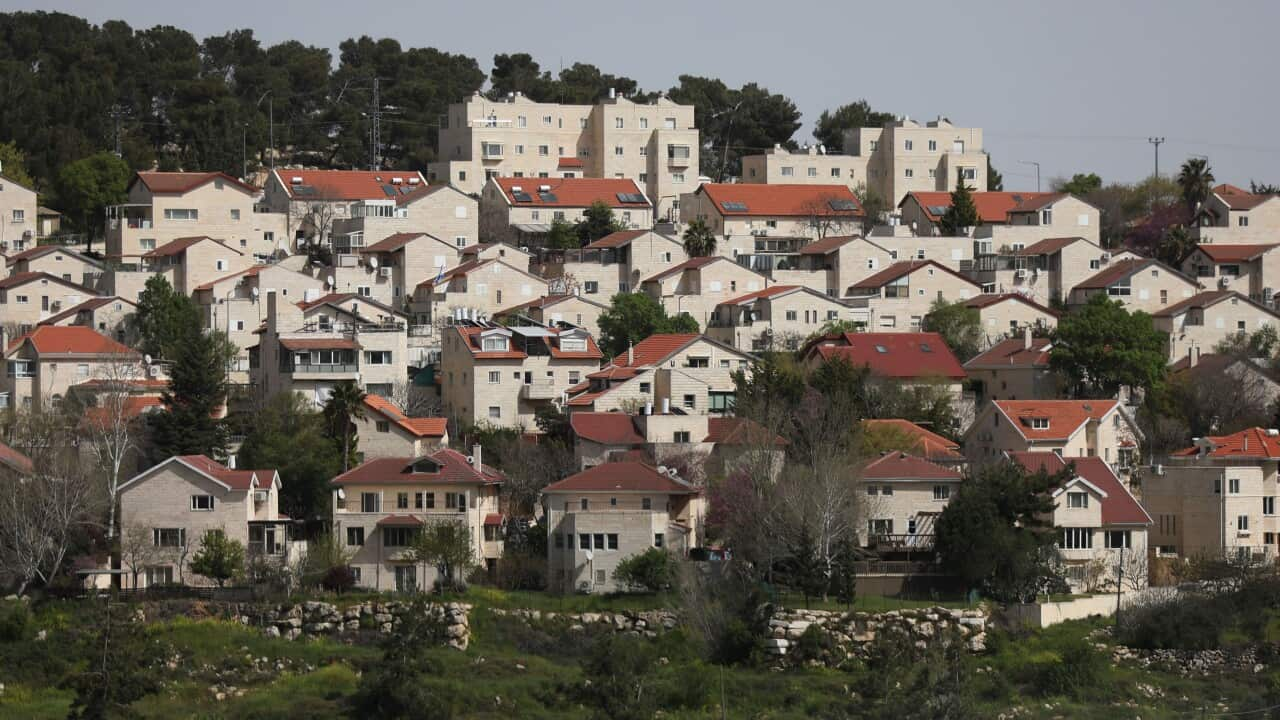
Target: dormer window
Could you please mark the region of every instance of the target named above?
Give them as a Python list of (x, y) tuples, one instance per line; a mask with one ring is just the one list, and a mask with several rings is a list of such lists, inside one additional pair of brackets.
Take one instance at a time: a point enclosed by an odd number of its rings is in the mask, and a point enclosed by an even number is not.
[(582, 338), (566, 338), (562, 337), (560, 341), (560, 349), (565, 352), (586, 352), (586, 341)]
[(505, 337), (490, 337), (482, 339), (482, 347), (483, 351), (490, 351), (503, 352), (509, 350), (509, 340)]
[(1067, 492), (1068, 508), (1083, 509), (1087, 509), (1089, 505), (1088, 501), (1089, 499), (1088, 493), (1084, 492)]
[(409, 472), (417, 474), (437, 474), (440, 470), (440, 465), (434, 460), (428, 457), (424, 457), (415, 460), (409, 467)]
[(1031, 429), (1038, 430), (1048, 430), (1050, 427), (1050, 420), (1046, 417), (1032, 417), (1026, 419), (1026, 423)]

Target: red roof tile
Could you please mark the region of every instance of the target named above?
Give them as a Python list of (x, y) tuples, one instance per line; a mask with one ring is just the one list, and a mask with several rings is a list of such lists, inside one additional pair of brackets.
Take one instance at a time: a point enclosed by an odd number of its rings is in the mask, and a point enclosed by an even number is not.
[(331, 349), (343, 349), (358, 350), (361, 346), (354, 340), (347, 338), (280, 338), (279, 343), (282, 347), (292, 350)]
[(656, 334), (642, 340), (627, 351), (618, 354), (611, 362), (611, 366), (616, 367), (642, 368), (658, 364), (666, 360), (670, 356), (703, 336), (699, 334), (687, 333), (689, 334)]
[[(154, 409), (158, 409), (164, 406), (162, 398), (155, 396), (130, 396), (123, 399), (119, 406), (120, 411), (119, 415), (126, 420), (130, 420)], [(111, 408), (99, 406), (92, 406), (85, 409), (81, 422), (85, 425), (106, 428), (114, 427), (116, 415)]]
[[(980, 221), (985, 224), (1007, 223), (1009, 212), (1015, 210), (1021, 203), (1029, 203), (1040, 200), (1044, 196), (1066, 196), (1056, 193), (1010, 192), (985, 191), (971, 193)], [(906, 203), (910, 199), (914, 199), (931, 222), (939, 222), (942, 216), (942, 212), (934, 212), (932, 208), (948, 209), (951, 205), (951, 192), (912, 192), (907, 195), (899, 206)]]
[(910, 447), (894, 448), (921, 455), (930, 460), (961, 461), (965, 460), (958, 443), (926, 429), (917, 424), (904, 419), (869, 419), (861, 421), (864, 431), (880, 428), (890, 428), (910, 438), (911, 442)]
[(853, 241), (859, 239), (858, 236), (831, 236), (810, 243), (804, 246), (799, 250), (800, 254), (807, 254), (812, 255), (819, 254), (823, 255), (828, 254)]
[(748, 418), (728, 417), (708, 417), (708, 436), (701, 442), (730, 445), (758, 445), (764, 443), (777, 446), (787, 445), (787, 441), (779, 435), (768, 430), (757, 422)]
[[(330, 484), (336, 486), (352, 484), (392, 484), (401, 485), (424, 484), (489, 484), (502, 483), (504, 475), (486, 464), (479, 473), (467, 460), (466, 456), (446, 447), (421, 458), (403, 457), (392, 457), (369, 460), (334, 478)], [(423, 464), (421, 472), (414, 469), (415, 462), (430, 458), (432, 469)]]
[(1260, 257), (1280, 245), (1276, 244), (1224, 244), (1208, 243), (1197, 245), (1196, 249), (1206, 255), (1210, 260), (1220, 263), (1231, 263), (1251, 261)]
[(130, 185), (139, 181), (151, 192), (157, 194), (179, 194), (187, 192), (215, 180), (220, 179), (251, 194), (257, 194), (261, 189), (221, 172), (179, 172), (139, 171)]
[(817, 354), (824, 362), (839, 357), (858, 367), (867, 366), (875, 373), (886, 377), (903, 379), (944, 378), (961, 380), (967, 377), (963, 368), (940, 335), (936, 333), (843, 333), (843, 334), (823, 336), (810, 341), (800, 353), (803, 358), (808, 359)]
[(1071, 458), (1066, 460), (1054, 452), (1009, 452), (1009, 457), (1032, 473), (1042, 471), (1052, 475), (1071, 465), (1075, 475), (1102, 491), (1107, 496), (1101, 499), (1101, 521), (1103, 525), (1152, 525), (1152, 519), (1115, 474), (1104, 460), (1096, 456)]
[[(452, 330), (458, 333), (474, 359), (525, 359), (527, 354), (516, 341), (519, 333), (513, 332), (509, 338), (508, 351), (487, 351), (482, 349), (482, 334), (492, 328), (465, 326), (453, 326)], [(583, 333), (586, 343), (586, 351), (564, 351), (560, 349), (560, 333), (567, 332), (554, 329), (546, 329), (547, 335), (543, 338), (551, 356), (557, 359), (569, 359), (600, 360), (603, 355), (592, 337), (588, 334)], [(537, 337), (529, 337), (527, 342), (537, 342)]]
[(979, 286), (967, 277), (933, 260), (908, 260), (894, 263), (888, 267), (852, 285), (849, 289), (869, 290), (878, 289), (893, 281), (928, 267), (935, 268), (962, 280), (976, 289), (981, 290)]
[[(417, 188), (427, 183), (419, 172), (395, 170), (361, 171), (353, 170), (319, 170), (277, 169), (275, 173), (286, 192), (293, 198), (303, 200), (336, 201), (383, 200), (419, 192)], [(293, 178), (301, 178), (301, 184), (293, 184)], [(400, 178), (403, 182), (399, 184), (393, 183), (393, 178)], [(418, 185), (409, 184), (411, 179), (418, 179)]]
[(246, 491), (255, 487), (264, 487), (270, 484), (276, 475), (276, 471), (268, 469), (252, 470), (248, 469), (240, 470), (233, 470), (203, 455), (186, 455), (184, 456), (175, 456), (174, 459), (218, 480), (234, 490)]
[(421, 237), (430, 237), (425, 233), (395, 233), (371, 245), (365, 247), (362, 252), (366, 254), (384, 252), (392, 252), (400, 249), (404, 247), (414, 240)]
[(643, 282), (651, 282), (660, 280), (683, 272), (687, 270), (698, 270), (713, 263), (722, 261), (730, 263), (737, 267), (743, 267), (738, 265), (731, 260), (722, 256), (705, 256), (692, 258), (657, 273), (641, 281)]
[(558, 161), (558, 168), (584, 168), (584, 163), (580, 158), (565, 157), (561, 157)]
[(29, 271), (14, 274), (0, 280), (0, 289), (7, 290), (22, 286), (28, 283), (40, 280), (45, 280), (56, 283), (62, 286), (79, 290), (89, 295), (98, 294), (90, 288), (63, 279), (46, 272), (34, 271)]
[(34, 466), (29, 457), (6, 444), (0, 442), (0, 462), (8, 466), (15, 471), (21, 474), (28, 474), (34, 471)]
[(1042, 312), (1055, 317), (1060, 316), (1057, 312), (1040, 304), (1020, 293), (985, 293), (961, 302), (964, 306), (979, 309), (983, 309), (1007, 301), (1016, 301)]
[(1014, 255), (1024, 257), (1054, 254), (1065, 248), (1078, 242), (1089, 242), (1079, 237), (1062, 237), (1060, 238), (1048, 238), (1034, 243), (1019, 250), (1015, 251)]
[(40, 245), (8, 256), (6, 260), (6, 265), (13, 265), (20, 261), (33, 259), (57, 252), (61, 252), (77, 259), (91, 264), (100, 265), (98, 261), (87, 258), (75, 251), (58, 245)]
[[(1205, 457), (1214, 458), (1267, 459), (1280, 459), (1280, 436), (1272, 435), (1272, 430), (1255, 427), (1243, 430), (1230, 435), (1220, 436), (1209, 436), (1202, 439), (1205, 443)], [(1201, 448), (1194, 446), (1172, 453), (1173, 456), (1192, 457), (1199, 455)]]
[(503, 522), (503, 516), (499, 513), (488, 513), (485, 517), (483, 523), (486, 526), (500, 526)]
[(22, 346), (25, 342), (30, 341), (37, 352), (42, 355), (64, 354), (137, 357), (136, 351), (103, 335), (88, 327), (82, 326), (48, 326), (42, 325), (19, 337), (10, 343), (8, 352), (12, 352)]
[(1152, 313), (1152, 317), (1173, 317), (1193, 308), (1208, 308), (1230, 298), (1234, 298), (1238, 301), (1242, 301), (1252, 304), (1265, 311), (1271, 313), (1269, 309), (1255, 303), (1245, 296), (1235, 291), (1219, 290), (1199, 292), (1191, 297)]
[(968, 361), (964, 364), (965, 369), (1020, 368), (1045, 368), (1049, 366), (1052, 341), (1048, 338), (1031, 338), (1031, 347), (1027, 348), (1023, 336), (1002, 341), (991, 348)]
[(256, 276), (262, 271), (271, 266), (267, 265), (253, 265), (251, 267), (223, 276), (202, 284), (195, 287), (193, 291), (201, 291), (210, 290), (214, 288), (216, 284), (241, 276), (248, 277)]
[(625, 413), (615, 412), (577, 412), (570, 414), (570, 425), (577, 437), (604, 445), (643, 445), (646, 439), (636, 431), (632, 416)]
[(410, 418), (406, 416), (394, 404), (377, 394), (370, 393), (365, 395), (364, 402), (365, 406), (387, 418), (409, 433), (418, 437), (443, 437), (447, 431), (447, 418)]
[[(1005, 415), (1022, 436), (1028, 440), (1066, 440), (1076, 433), (1086, 422), (1100, 420), (1116, 407), (1118, 401), (1110, 399), (1094, 399), (1090, 400), (997, 400), (992, 402), (997, 411)], [(1049, 427), (1044, 429), (1033, 429), (1030, 424), (1033, 418), (1049, 419)]]
[(37, 325), (54, 325), (66, 319), (77, 316), (81, 311), (92, 311), (112, 303), (119, 302), (136, 308), (136, 303), (117, 296), (108, 296), (91, 298), (57, 314), (41, 320)]
[(1108, 265), (1099, 272), (1077, 284), (1075, 288), (1086, 289), (1103, 289), (1152, 265), (1156, 265), (1162, 271), (1185, 280), (1190, 284), (1198, 286), (1196, 281), (1152, 258), (1123, 259)]
[(629, 244), (634, 240), (650, 232), (649, 230), (624, 230), (614, 232), (584, 246), (583, 249), (615, 248), (625, 246)]
[[(859, 217), (866, 215), (860, 203), (847, 185), (734, 183), (730, 184), (703, 183), (696, 192), (704, 194), (709, 198), (719, 214), (729, 217), (794, 217), (805, 216)], [(834, 202), (852, 202), (852, 210), (835, 209), (830, 204)], [(745, 206), (745, 210), (725, 208), (734, 203)]]
[(560, 294), (544, 296), (494, 313), (495, 317), (517, 314), (534, 308), (543, 309), (571, 300), (577, 300), (603, 309), (607, 307), (589, 298), (579, 295)]
[(208, 236), (196, 236), (190, 237), (178, 238), (142, 255), (143, 258), (151, 258), (173, 256), (183, 253), (190, 247), (200, 242), (205, 241), (216, 243), (220, 246), (239, 255), (244, 255), (240, 251)]
[(1212, 192), (1216, 195), (1227, 205), (1229, 209), (1242, 211), (1249, 210), (1275, 196), (1271, 195), (1255, 194), (1229, 184), (1222, 184), (1213, 188)]
[[(644, 196), (644, 192), (633, 180), (618, 178), (512, 178), (493, 178), (510, 204), (520, 207), (589, 207), (593, 202), (601, 201), (613, 208), (630, 209), (651, 207), (648, 199), (638, 202), (624, 202), (618, 198), (619, 194)], [(513, 194), (513, 187), (519, 187), (529, 197), (529, 201), (515, 201)], [(537, 189), (546, 185), (555, 200), (544, 200)]]
[(758, 299), (775, 297), (792, 293), (798, 291), (805, 290), (804, 287), (796, 285), (775, 285), (760, 290), (723, 301), (718, 304), (725, 305), (739, 305), (753, 302)]
[(613, 462), (596, 466), (546, 486), (543, 492), (648, 492), (678, 494), (693, 494), (697, 492), (695, 488), (660, 474), (654, 466), (636, 462)]
[(381, 527), (394, 526), (419, 526), (423, 524), (422, 519), (412, 515), (398, 515), (394, 514), (383, 517), (376, 522), (376, 525)]
[(959, 480), (963, 477), (958, 471), (900, 451), (891, 451), (863, 466), (861, 477), (865, 480), (909, 480), (913, 479), (932, 480)]

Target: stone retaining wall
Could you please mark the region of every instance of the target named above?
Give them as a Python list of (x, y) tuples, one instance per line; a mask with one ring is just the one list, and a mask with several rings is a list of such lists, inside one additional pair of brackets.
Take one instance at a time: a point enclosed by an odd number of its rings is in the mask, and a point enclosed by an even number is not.
[[(402, 616), (412, 608), (413, 604), (401, 601), (369, 602), (342, 608), (330, 603), (315, 601), (276, 606), (266, 619), (265, 631), (268, 636), (292, 640), (302, 637), (317, 637), (365, 632), (390, 633), (400, 624)], [(444, 621), (448, 646), (464, 651), (468, 646), (470, 637), (469, 612), (472, 606), (462, 603), (428, 604), (425, 611), (428, 615)]]
[(879, 634), (890, 634), (910, 640), (922, 649), (931, 641), (950, 632), (955, 632), (972, 652), (982, 652), (986, 646), (987, 613), (982, 609), (962, 610), (935, 607), (877, 613), (778, 609), (769, 620), (770, 636), (764, 640), (765, 650), (771, 654), (784, 657), (809, 628), (815, 626), (829, 634), (846, 657), (862, 655)]
[(675, 612), (664, 610), (608, 612), (592, 613), (566, 613), (521, 609), (506, 610), (495, 608), (490, 610), (494, 615), (516, 617), (523, 619), (527, 622), (558, 622), (567, 624), (570, 630), (599, 629), (608, 629), (618, 633), (627, 633), (639, 636), (655, 637), (660, 633), (673, 629), (678, 625), (678, 618)]

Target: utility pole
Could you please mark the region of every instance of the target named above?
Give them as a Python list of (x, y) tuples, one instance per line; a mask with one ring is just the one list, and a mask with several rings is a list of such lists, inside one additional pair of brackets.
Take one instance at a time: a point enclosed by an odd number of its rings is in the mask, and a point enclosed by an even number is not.
[(1154, 177), (1159, 178), (1159, 146), (1166, 141), (1165, 137), (1149, 137), (1148, 142), (1154, 146)]
[(394, 109), (385, 108), (381, 105), (380, 96), (380, 79), (374, 76), (373, 81), (371, 108), (367, 115), (370, 120), (370, 170), (379, 170), (381, 163), (381, 121), (383, 115), (398, 114)]
[(1019, 161), (1020, 164), (1034, 165), (1036, 169), (1036, 191), (1041, 192), (1041, 167), (1039, 162), (1033, 161), (1024, 161)]
[(122, 158), (122, 138), (121, 121), (130, 115), (129, 110), (117, 103), (112, 105), (109, 110), (109, 114), (113, 120), (114, 153), (118, 158)]

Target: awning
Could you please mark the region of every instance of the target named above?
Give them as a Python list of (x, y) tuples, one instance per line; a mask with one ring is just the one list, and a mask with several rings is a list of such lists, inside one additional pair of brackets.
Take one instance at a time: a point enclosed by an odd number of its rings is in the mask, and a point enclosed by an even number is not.
[(422, 520), (416, 517), (409, 515), (390, 515), (377, 521), (377, 526), (418, 526), (422, 525)]
[(291, 350), (334, 349), (345, 349), (356, 350), (360, 349), (360, 345), (353, 340), (344, 338), (282, 338), (278, 341), (282, 347)]
[(484, 521), (484, 526), (500, 526), (502, 523), (502, 518), (501, 514), (495, 513), (486, 514)]
[(550, 232), (552, 227), (551, 224), (543, 223), (516, 223), (512, 225), (517, 231), (529, 234), (546, 234)]

